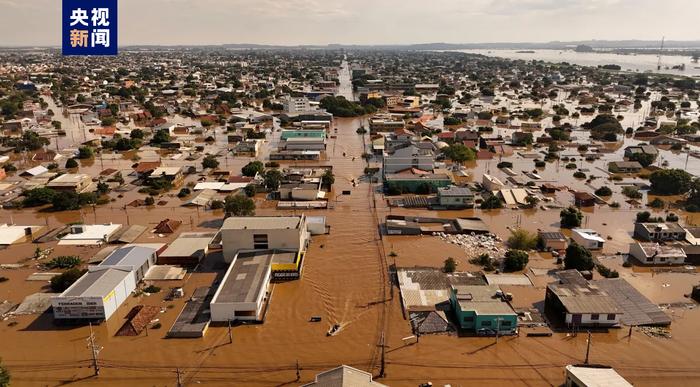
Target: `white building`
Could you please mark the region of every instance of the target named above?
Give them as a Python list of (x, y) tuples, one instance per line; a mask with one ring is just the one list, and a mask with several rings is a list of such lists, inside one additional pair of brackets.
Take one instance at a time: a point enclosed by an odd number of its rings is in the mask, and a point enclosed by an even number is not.
[(121, 229), (122, 225), (120, 224), (113, 224), (108, 224), (86, 225), (83, 224), (75, 225), (71, 226), (68, 234), (60, 238), (59, 245), (98, 245), (109, 242), (116, 233)]
[(571, 230), (571, 239), (578, 244), (590, 250), (602, 249), (605, 242), (605, 239), (600, 236), (595, 230), (589, 229), (583, 229), (577, 228)]
[(243, 252), (235, 256), (225, 275), (210, 304), (212, 322), (225, 322), (237, 320), (246, 321), (262, 321), (264, 312), (264, 305), (268, 298), (268, 285), (270, 280), (273, 255), (266, 252)]
[(643, 264), (656, 265), (681, 265), (685, 263), (687, 256), (681, 247), (667, 245), (663, 245), (653, 242), (635, 242), (630, 245), (629, 254)]
[(632, 384), (626, 380), (613, 369), (609, 367), (602, 367), (598, 366), (594, 367), (583, 365), (566, 365), (566, 379), (564, 385), (566, 387), (632, 387)]
[(302, 97), (286, 96), (282, 100), (283, 107), (285, 113), (293, 113), (306, 112), (312, 109), (311, 108), (308, 98), (301, 96)]
[(414, 168), (424, 171), (432, 172), (434, 169), (435, 157), (433, 151), (428, 149), (422, 149), (412, 145), (404, 148), (398, 149), (392, 154), (384, 157), (384, 161), (383, 170), (385, 174), (390, 174), (409, 169)]
[(272, 249), (277, 250), (288, 250), (301, 252), (305, 251), (310, 237), (307, 228), (305, 215), (300, 216), (278, 217), (271, 216), (263, 217), (230, 217), (225, 220), (221, 230), (224, 260), (230, 263), (239, 251), (262, 250)]
[(52, 298), (54, 318), (59, 319), (86, 319), (107, 320), (136, 288), (137, 284), (144, 278), (147, 272), (156, 263), (156, 249), (140, 246), (131, 246), (115, 250), (99, 265), (88, 267), (88, 272), (81, 277), (60, 295)]

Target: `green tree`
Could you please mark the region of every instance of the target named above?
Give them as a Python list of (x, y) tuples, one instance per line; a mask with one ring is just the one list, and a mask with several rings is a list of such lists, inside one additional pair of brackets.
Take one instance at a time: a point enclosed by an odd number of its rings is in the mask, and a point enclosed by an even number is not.
[(449, 257), (444, 261), (443, 272), (447, 273), (451, 273), (455, 272), (457, 266), (457, 262), (451, 257)]
[(502, 208), (502, 203), (500, 199), (495, 195), (490, 195), (490, 196), (483, 201), (482, 201), (480, 209), (495, 209)]
[(630, 161), (636, 161), (640, 163), (645, 168), (652, 164), (656, 159), (656, 155), (652, 154), (644, 153), (633, 153), (629, 158)]
[(599, 196), (610, 196), (612, 195), (612, 191), (609, 187), (605, 186), (601, 186), (603, 187), (598, 188), (594, 193)]
[(321, 178), (322, 184), (324, 187), (328, 187), (330, 189), (335, 182), (335, 177), (332, 171), (333, 170), (327, 169), (324, 173)]
[(573, 207), (568, 207), (560, 212), (560, 222), (562, 228), (572, 228), (579, 227), (583, 218), (582, 214), (577, 208)]
[(170, 135), (168, 130), (166, 129), (161, 129), (156, 132), (151, 140), (151, 144), (158, 145), (165, 143), (170, 142)]
[(11, 376), (9, 372), (2, 364), (1, 359), (0, 358), (0, 387), (8, 387), (10, 386)]
[(692, 176), (684, 170), (680, 169), (661, 169), (653, 172), (650, 177), (651, 188), (654, 193), (662, 195), (676, 195), (686, 193), (690, 189)]
[(104, 182), (100, 181), (99, 181), (96, 188), (97, 188), (97, 192), (103, 195), (109, 192), (110, 190), (110, 189), (109, 185)]
[(249, 184), (245, 186), (243, 190), (246, 195), (246, 196), (251, 197), (255, 196), (257, 190), (255, 185), (253, 184)]
[(93, 157), (94, 156), (94, 152), (92, 148), (87, 146), (83, 146), (78, 149), (78, 154), (77, 158), (80, 159), (89, 159)]
[(133, 129), (130, 133), (130, 138), (133, 139), (143, 139), (145, 134), (143, 130), (139, 129)]
[(524, 269), (529, 261), (529, 257), (527, 252), (520, 250), (515, 249), (511, 249), (506, 252), (504, 259), (504, 272), (509, 272), (520, 271)]
[(79, 194), (73, 192), (63, 191), (59, 192), (53, 197), (52, 202), (53, 209), (57, 211), (61, 211), (78, 210), (81, 206)]
[(145, 205), (150, 206), (154, 205), (155, 203), (155, 199), (151, 196), (147, 196), (144, 201)]
[(522, 228), (517, 229), (513, 230), (511, 235), (508, 239), (508, 245), (511, 249), (522, 250), (530, 250), (535, 248), (537, 244), (537, 235), (534, 234)]
[(243, 175), (249, 177), (253, 177), (257, 175), (258, 174), (262, 174), (264, 170), (264, 166), (262, 162), (258, 161), (252, 161), (247, 164), (243, 167), (241, 171)]
[(282, 173), (276, 169), (272, 169), (265, 172), (264, 179), (264, 184), (266, 188), (270, 191), (275, 191), (279, 188), (282, 178)]
[(202, 164), (203, 168), (207, 169), (208, 168), (214, 169), (218, 167), (219, 166), (219, 162), (214, 155), (208, 155), (203, 159)]
[(84, 274), (88, 270), (81, 270), (77, 268), (72, 268), (61, 274), (51, 278), (50, 282), (50, 286), (53, 292), (57, 293), (61, 293), (67, 289)]
[(56, 195), (56, 191), (49, 188), (36, 188), (25, 192), (23, 202), (23, 206), (30, 207), (40, 206), (51, 203)]
[(590, 270), (594, 268), (594, 263), (591, 252), (586, 248), (575, 243), (572, 243), (567, 247), (564, 261), (565, 269), (573, 269), (581, 271), (586, 270)]
[(476, 157), (475, 151), (462, 144), (454, 144), (442, 150), (445, 156), (454, 162), (462, 164), (461, 163), (474, 160)]
[(68, 159), (67, 159), (65, 164), (65, 168), (69, 169), (78, 168), (79, 166), (78, 162), (74, 158), (70, 158)]
[(255, 202), (250, 198), (246, 196), (242, 195), (230, 195), (225, 198), (224, 205), (225, 212), (227, 217), (232, 216), (255, 216)]

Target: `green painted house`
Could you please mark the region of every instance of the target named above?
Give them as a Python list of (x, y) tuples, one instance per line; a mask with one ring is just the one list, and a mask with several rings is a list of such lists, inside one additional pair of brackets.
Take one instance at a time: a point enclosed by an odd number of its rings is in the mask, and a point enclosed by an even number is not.
[(499, 286), (491, 285), (472, 285), (468, 286), (460, 285), (451, 287), (450, 303), (461, 329), (472, 331), (477, 334), (488, 335), (495, 335), (496, 331), (501, 335), (511, 335), (517, 333), (517, 315), (510, 305), (501, 299)]
[(281, 136), (281, 140), (287, 140), (293, 138), (326, 138), (326, 130), (283, 130)]

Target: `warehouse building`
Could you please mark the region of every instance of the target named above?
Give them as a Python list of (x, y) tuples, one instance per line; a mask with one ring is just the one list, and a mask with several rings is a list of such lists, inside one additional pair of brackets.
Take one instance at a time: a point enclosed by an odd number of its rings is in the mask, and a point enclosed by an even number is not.
[(286, 216), (276, 217), (272, 216), (262, 217), (231, 217), (225, 220), (221, 230), (224, 259), (228, 264), (232, 262), (239, 251), (262, 250), (275, 250), (304, 252), (308, 244), (310, 235), (307, 229), (305, 214), (300, 216)]
[(242, 321), (263, 321), (264, 305), (268, 298), (268, 288), (271, 275), (271, 268), (273, 255), (266, 252), (243, 252), (235, 256), (214, 296), (210, 305), (212, 322), (225, 322), (237, 320)]
[(60, 295), (52, 298), (53, 313), (55, 319), (74, 319), (107, 320), (136, 288), (137, 284), (144, 278), (147, 272), (156, 263), (156, 249), (142, 246), (132, 246), (114, 250), (102, 263), (88, 267), (88, 272), (80, 278)]

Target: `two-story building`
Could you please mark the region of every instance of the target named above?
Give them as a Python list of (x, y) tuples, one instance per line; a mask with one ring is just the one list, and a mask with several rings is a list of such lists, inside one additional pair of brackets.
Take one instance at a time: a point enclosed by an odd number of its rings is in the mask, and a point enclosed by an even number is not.
[(517, 315), (509, 303), (503, 300), (501, 291), (496, 285), (453, 285), (451, 289), (450, 304), (461, 329), (470, 331), (482, 335), (504, 334), (508, 335), (517, 333)]

